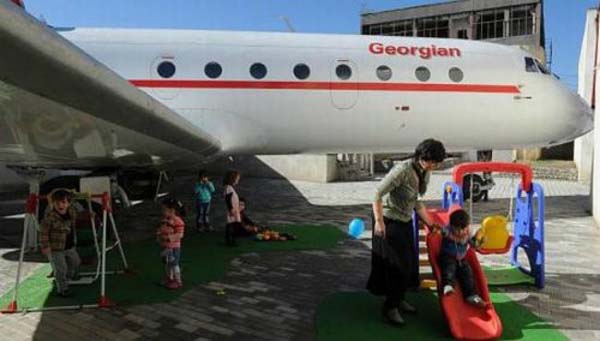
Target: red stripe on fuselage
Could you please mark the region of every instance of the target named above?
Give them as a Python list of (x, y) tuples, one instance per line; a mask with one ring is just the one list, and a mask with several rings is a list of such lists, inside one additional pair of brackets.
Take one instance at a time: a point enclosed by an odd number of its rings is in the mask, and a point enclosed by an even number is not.
[(172, 88), (195, 89), (262, 89), (285, 90), (349, 90), (382, 91), (433, 92), (452, 92), (516, 94), (520, 93), (518, 87), (511, 85), (464, 84), (420, 83), (394, 83), (344, 82), (299, 82), (277, 81), (221, 81), (199, 80), (129, 80), (132, 84), (138, 87), (149, 88)]

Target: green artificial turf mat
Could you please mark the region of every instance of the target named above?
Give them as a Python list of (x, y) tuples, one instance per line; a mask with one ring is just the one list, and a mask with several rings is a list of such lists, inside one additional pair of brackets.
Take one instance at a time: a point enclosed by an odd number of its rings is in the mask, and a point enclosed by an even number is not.
[[(359, 293), (337, 293), (329, 296), (319, 305), (316, 318), (317, 328), (317, 339), (321, 341), (328, 340), (453, 340), (443, 316), (436, 294), (432, 291), (424, 290), (417, 293), (409, 293), (406, 299), (418, 309), (418, 315), (402, 314), (408, 324), (400, 328), (391, 326), (382, 321), (381, 310), (383, 299), (363, 292)], [(491, 296), (496, 310), (502, 321), (503, 327), (502, 340), (542, 340), (546, 341), (567, 340), (565, 336), (550, 324), (542, 320), (522, 306), (511, 300), (507, 295), (493, 292)]]
[(496, 285), (503, 285), (526, 284), (531, 284), (535, 283), (535, 279), (530, 276), (525, 274), (517, 268), (512, 266), (504, 267), (495, 267), (483, 266), (483, 270), (487, 279), (489, 285), (493, 286)]
[[(223, 233), (207, 233), (199, 234), (190, 230), (183, 241), (181, 263), (184, 286), (183, 290), (170, 291), (159, 285), (159, 282), (164, 275), (164, 269), (159, 256), (160, 248), (155, 241), (144, 241), (124, 245), (125, 252), (133, 274), (110, 275), (106, 277), (107, 296), (118, 304), (146, 304), (173, 300), (187, 289), (200, 284), (221, 279), (229, 267), (231, 260), (243, 253), (254, 252), (268, 252), (302, 250), (321, 250), (334, 248), (346, 235), (337, 228), (330, 226), (296, 225), (276, 227), (275, 230), (296, 235), (299, 239), (292, 241), (280, 241), (262, 242), (249, 239), (238, 238), (239, 247), (225, 247)], [(90, 285), (72, 285), (73, 296), (69, 298), (56, 297), (52, 289), (52, 281), (46, 277), (52, 271), (48, 263), (39, 269), (20, 285), (18, 303), (19, 308), (40, 307), (79, 304), (92, 304), (98, 302), (100, 280)], [(108, 254), (107, 270), (118, 268), (121, 263), (118, 250), (114, 249)], [(12, 290), (0, 298), (0, 307), (5, 307), (12, 299)]]

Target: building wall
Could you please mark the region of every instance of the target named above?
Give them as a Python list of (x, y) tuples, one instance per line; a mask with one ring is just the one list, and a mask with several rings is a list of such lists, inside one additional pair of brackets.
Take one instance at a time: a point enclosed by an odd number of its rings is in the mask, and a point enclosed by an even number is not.
[(268, 155), (246, 156), (237, 156), (232, 159), (225, 158), (209, 163), (206, 168), (211, 174), (223, 174), (228, 170), (232, 169), (239, 170), (243, 176), (266, 178), (273, 178), (319, 182), (329, 182), (337, 179), (337, 166), (336, 155)]
[[(587, 18), (581, 50), (579, 62), (579, 75), (578, 92), (581, 97), (591, 104), (591, 100), (593, 91), (593, 81), (595, 57), (597, 36), (596, 23), (596, 10), (589, 10), (587, 14)], [(584, 136), (575, 140), (574, 149), (574, 158), (578, 171), (578, 177), (580, 181), (590, 182), (592, 174), (592, 167), (594, 147), (594, 133), (592, 132)]]
[[(579, 71), (579, 92), (589, 103), (596, 103), (600, 98), (598, 93), (600, 90), (599, 84), (600, 78), (597, 72), (594, 72), (596, 61), (595, 52), (599, 49), (597, 35), (598, 28), (596, 22), (597, 17), (600, 13), (597, 9), (589, 9), (587, 15), (586, 25), (584, 33), (580, 58)], [(593, 216), (596, 221), (600, 226), (600, 180), (600, 139), (600, 133), (593, 133), (577, 140), (576, 153), (575, 157), (578, 162), (592, 163), (591, 180), (591, 205)], [(594, 132), (600, 131), (600, 120), (594, 119)], [(583, 152), (588, 152), (593, 151), (591, 158), (586, 158)]]

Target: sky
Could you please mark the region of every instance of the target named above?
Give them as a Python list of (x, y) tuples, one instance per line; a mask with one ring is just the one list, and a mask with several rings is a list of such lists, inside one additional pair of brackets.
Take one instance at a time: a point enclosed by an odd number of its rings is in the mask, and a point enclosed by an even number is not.
[[(26, 9), (34, 16), (45, 19), (50, 25), (62, 27), (117, 27), (239, 30), (270, 31), (288, 31), (285, 17), (295, 31), (309, 33), (327, 33), (360, 34), (360, 13), (366, 11), (376, 11), (443, 2), (439, 0), (242, 0), (64, 0), (25, 0)], [(552, 71), (561, 77), (561, 80), (574, 90), (577, 86), (577, 70), (586, 10), (600, 5), (600, 0), (544, 0), (546, 38), (546, 48), (552, 47)]]

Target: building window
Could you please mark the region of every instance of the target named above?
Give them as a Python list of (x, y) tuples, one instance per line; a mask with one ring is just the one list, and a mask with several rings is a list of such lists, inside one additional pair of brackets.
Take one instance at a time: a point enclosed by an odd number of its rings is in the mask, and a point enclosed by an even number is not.
[(261, 79), (265, 77), (267, 73), (267, 69), (265, 65), (261, 63), (254, 63), (250, 68), (250, 73), (254, 79)]
[(346, 80), (350, 79), (352, 75), (352, 72), (351, 67), (345, 64), (341, 64), (336, 67), (336, 74), (338, 78), (342, 80)]
[(362, 27), (362, 35), (376, 35), (399, 36), (414, 36), (413, 27), (413, 20), (402, 20), (404, 21), (399, 21), (380, 24), (366, 25)]
[(309, 77), (310, 73), (310, 68), (305, 64), (298, 64), (294, 67), (293, 72), (295, 76), (295, 77), (301, 80), (303, 80)]
[(393, 33), (395, 29), (395, 24), (393, 23), (386, 23), (381, 25), (381, 34), (384, 35), (389, 35), (387, 36), (393, 35)]
[(464, 75), (461, 69), (457, 67), (454, 67), (449, 70), (449, 77), (452, 81), (457, 83), (462, 81), (464, 77)]
[(392, 71), (388, 66), (382, 65), (376, 69), (376, 74), (379, 79), (383, 81), (388, 81), (392, 76)]
[(504, 38), (504, 32), (505, 10), (500, 9), (498, 10), (494, 10), (481, 12), (477, 14), (476, 30), (477, 34), (477, 39), (485, 39)]
[(219, 77), (222, 73), (222, 68), (219, 63), (215, 62), (210, 62), (208, 63), (207, 63), (204, 69), (205, 75), (211, 79), (215, 79)]
[(413, 36), (414, 34), (413, 25), (413, 21), (411, 20), (406, 20), (404, 21), (400, 21), (395, 23), (395, 27), (393, 35), (396, 36)]
[(417, 79), (423, 82), (425, 82), (429, 80), (431, 76), (431, 74), (428, 68), (426, 67), (420, 66), (422, 67), (418, 67), (415, 71), (415, 75)]
[(422, 37), (426, 37), (449, 38), (449, 21), (448, 17), (444, 16), (440, 16), (438, 17), (434, 17), (419, 19), (418, 18), (416, 22), (417, 30), (417, 36)]
[(158, 74), (163, 78), (170, 78), (174, 75), (176, 71), (176, 67), (175, 66), (172, 62), (168, 61), (163, 61), (158, 65), (157, 70)]
[(373, 25), (365, 26), (364, 34), (373, 35), (380, 35), (381, 33), (381, 24), (375, 24)]
[(460, 39), (469, 39), (468, 37), (468, 33), (466, 29), (462, 29), (457, 31), (457, 38)]
[(511, 8), (510, 13), (510, 36), (516, 36), (529, 35), (533, 34), (534, 30), (534, 26), (535, 6), (532, 5), (528, 6), (523, 6), (515, 7)]

